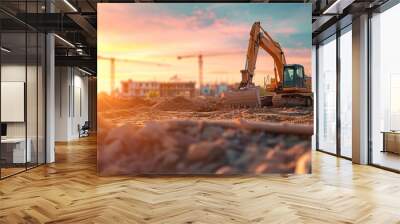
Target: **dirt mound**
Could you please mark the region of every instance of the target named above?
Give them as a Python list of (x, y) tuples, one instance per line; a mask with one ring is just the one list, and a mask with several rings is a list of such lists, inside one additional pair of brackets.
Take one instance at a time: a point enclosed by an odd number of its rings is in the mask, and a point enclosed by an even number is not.
[(98, 97), (98, 110), (102, 112), (106, 111), (135, 108), (142, 106), (150, 106), (154, 104), (155, 103), (151, 101), (144, 98), (135, 97), (123, 99), (124, 98), (113, 97), (106, 94), (99, 94)]
[(192, 98), (188, 98), (181, 96), (177, 96), (172, 98), (162, 99), (157, 103), (153, 106), (153, 109), (164, 111), (174, 111), (197, 112), (204, 112), (215, 111), (217, 108), (217, 100), (213, 98), (209, 98), (201, 96), (199, 97)]
[(199, 105), (196, 104), (196, 103), (189, 99), (182, 96), (177, 96), (177, 97), (165, 99), (157, 103), (152, 107), (155, 109), (165, 111), (196, 111), (199, 109)]

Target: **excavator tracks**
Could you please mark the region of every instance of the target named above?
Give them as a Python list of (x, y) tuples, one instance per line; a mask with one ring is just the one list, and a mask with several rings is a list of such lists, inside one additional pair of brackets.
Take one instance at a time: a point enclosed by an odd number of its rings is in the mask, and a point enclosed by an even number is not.
[(308, 107), (313, 105), (312, 95), (307, 93), (308, 94), (277, 94), (273, 96), (272, 97), (272, 106), (277, 107), (288, 107), (301, 106)]
[(264, 96), (260, 96), (259, 87), (249, 88), (249, 89), (233, 91), (225, 92), (223, 96), (223, 104), (225, 107), (236, 108), (259, 107), (292, 107), (299, 106), (308, 107), (313, 105), (312, 94), (308, 93), (276, 93), (268, 94)]

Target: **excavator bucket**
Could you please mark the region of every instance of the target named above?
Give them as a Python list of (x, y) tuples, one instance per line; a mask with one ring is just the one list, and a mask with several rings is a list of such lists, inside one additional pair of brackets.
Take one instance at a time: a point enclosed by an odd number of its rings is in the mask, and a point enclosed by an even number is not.
[(260, 107), (261, 105), (260, 91), (259, 87), (252, 87), (250, 88), (224, 92), (222, 96), (223, 104), (225, 107)]

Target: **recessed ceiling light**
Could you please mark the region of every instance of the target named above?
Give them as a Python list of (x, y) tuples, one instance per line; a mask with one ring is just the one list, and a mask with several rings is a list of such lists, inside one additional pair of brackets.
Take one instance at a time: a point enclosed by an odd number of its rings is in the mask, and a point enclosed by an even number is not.
[(325, 10), (324, 11), (322, 14), (327, 15), (331, 14), (335, 15), (342, 14), (344, 9), (351, 5), (356, 0), (336, 0)]
[(60, 36), (56, 34), (53, 35), (65, 43), (73, 48), (75, 48), (75, 45), (74, 45), (70, 42)]
[(93, 75), (89, 72), (85, 70), (78, 67), (78, 71), (79, 70), (85, 74), (90, 75), (88, 76), (92, 76)]
[(10, 53), (12, 51), (4, 47), (1, 47), (1, 51), (3, 51), (7, 53)]
[(67, 4), (73, 11), (78, 12), (78, 11), (68, 0), (64, 0), (65, 4)]

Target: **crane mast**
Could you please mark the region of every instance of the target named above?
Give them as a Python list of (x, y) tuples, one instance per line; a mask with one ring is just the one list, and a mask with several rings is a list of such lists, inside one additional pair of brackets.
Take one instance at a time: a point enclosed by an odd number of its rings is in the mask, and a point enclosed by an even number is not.
[(111, 57), (99, 56), (97, 58), (102, 60), (106, 60), (110, 61), (110, 93), (113, 94), (116, 90), (116, 62), (123, 62), (128, 63), (141, 64), (153, 66), (163, 66), (168, 67), (171, 65), (169, 64), (157, 63), (153, 62), (136, 60), (128, 59), (124, 59)]

